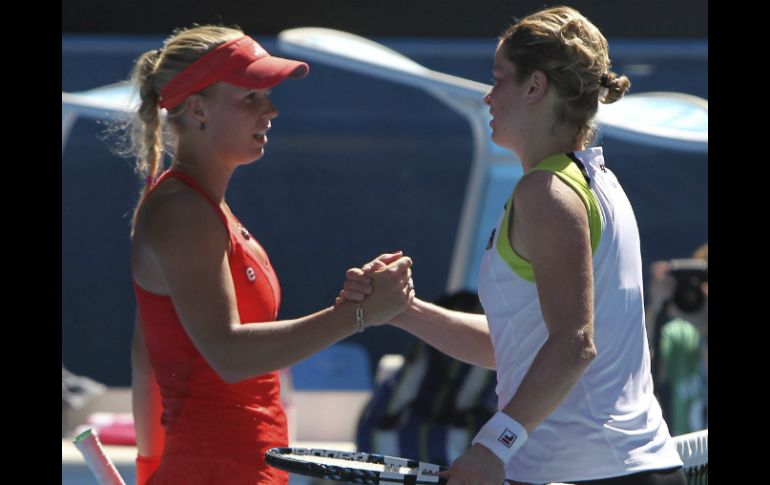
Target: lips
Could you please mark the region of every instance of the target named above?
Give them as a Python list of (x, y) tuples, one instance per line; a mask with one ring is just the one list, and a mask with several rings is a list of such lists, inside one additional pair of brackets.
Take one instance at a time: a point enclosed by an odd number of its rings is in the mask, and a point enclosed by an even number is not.
[(262, 129), (252, 134), (252, 136), (258, 143), (263, 144), (267, 143), (267, 138), (266, 133), (271, 129), (272, 125), (269, 119), (267, 123)]

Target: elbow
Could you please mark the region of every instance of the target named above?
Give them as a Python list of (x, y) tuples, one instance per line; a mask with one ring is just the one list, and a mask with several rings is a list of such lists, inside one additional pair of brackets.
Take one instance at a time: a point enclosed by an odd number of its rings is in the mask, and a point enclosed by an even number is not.
[(595, 345), (591, 341), (590, 345), (582, 346), (580, 352), (580, 360), (585, 363), (586, 366), (592, 362), (597, 356), (597, 351)]
[(582, 332), (569, 338), (557, 338), (558, 345), (561, 350), (559, 351), (565, 361), (569, 361), (569, 365), (577, 368), (581, 368), (585, 369), (597, 356), (597, 350), (592, 336)]
[(262, 360), (254, 356), (252, 351), (237, 344), (240, 338), (231, 336), (212, 349), (206, 357), (207, 361), (216, 374), (227, 384), (235, 384), (242, 381), (270, 371)]
[(255, 345), (255, 339), (247, 337), (238, 331), (240, 323), (230, 325), (230, 331), (204, 346), (199, 346), (208, 364), (221, 379), (227, 384), (233, 384), (276, 370), (281, 367), (275, 365), (275, 356), (265, 351), (263, 347)]
[(586, 367), (597, 357), (597, 350), (592, 335), (580, 334), (574, 342), (574, 348), (576, 356), (578, 362)]
[(229, 385), (235, 384), (244, 379), (244, 377), (234, 372), (217, 371), (217, 373), (224, 382)]
[(234, 357), (225, 352), (207, 359), (209, 364), (216, 374), (227, 384), (234, 384), (247, 378), (248, 376), (244, 374), (242, 366)]
[(227, 359), (222, 359), (217, 362), (209, 361), (212, 368), (221, 379), (227, 384), (235, 384), (247, 378), (239, 367), (232, 362), (228, 362)]
[(246, 376), (243, 375), (242, 368), (233, 352), (215, 350), (204, 353), (204, 358), (213, 371), (227, 384), (234, 384), (244, 379)]
[(246, 371), (247, 364), (244, 360), (244, 350), (239, 348), (239, 339), (235, 332), (236, 324), (230, 324), (230, 331), (220, 337), (212, 340), (209, 345), (199, 347), (205, 359), (214, 372), (227, 384), (235, 384), (249, 377)]
[(232, 363), (221, 363), (217, 366), (212, 365), (212, 367), (221, 379), (227, 384), (235, 384), (241, 381), (261, 375), (276, 369), (261, 368), (255, 368), (247, 367), (241, 363), (242, 364), (237, 364), (230, 362)]

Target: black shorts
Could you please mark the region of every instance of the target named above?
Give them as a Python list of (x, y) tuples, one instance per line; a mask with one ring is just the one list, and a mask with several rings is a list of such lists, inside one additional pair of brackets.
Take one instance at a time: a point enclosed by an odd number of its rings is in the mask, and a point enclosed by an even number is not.
[(586, 481), (576, 482), (567, 482), (576, 485), (686, 485), (687, 481), (682, 467), (678, 467), (662, 470), (653, 470), (617, 477)]

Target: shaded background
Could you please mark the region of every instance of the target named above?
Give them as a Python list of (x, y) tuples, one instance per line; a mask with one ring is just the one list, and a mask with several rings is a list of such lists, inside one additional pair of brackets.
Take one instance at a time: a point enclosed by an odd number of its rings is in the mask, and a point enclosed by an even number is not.
[[(227, 197), (232, 209), (269, 252), (284, 291), (280, 318), (293, 318), (332, 304), (347, 267), (358, 265), (384, 251), (402, 249), (415, 260), (415, 280), (420, 298), (434, 300), (443, 294), (472, 155), (472, 142), (468, 125), (459, 115), (422, 91), (311, 62), (311, 74), (306, 80), (286, 82), (274, 90), (273, 99), (282, 113), (274, 124), (265, 158), (238, 171)], [(311, 25), (335, 28), (370, 37), (433, 69), (489, 83), (495, 38), (514, 13), (520, 17), (545, 5), (537, 2), (309, 2), (289, 1), (276, 5), (263, 2), (224, 2), (203, 6), (173, 1), (115, 4), (81, 0), (63, 5), (62, 34), (62, 91), (84, 90), (125, 79), (137, 54), (158, 47), (172, 28), (198, 22), (236, 23), (277, 55), (274, 34), (285, 28)], [(62, 358), (68, 369), (111, 385), (129, 386), (130, 366), (129, 353), (134, 311), (128, 263), (129, 223), (139, 185), (129, 161), (116, 157), (101, 139), (103, 126), (93, 121), (79, 120), (62, 155)], [(593, 20), (609, 38), (613, 69), (632, 78), (632, 93), (660, 90), (685, 92), (708, 98), (707, 14), (704, 2), (582, 2), (569, 2)], [(634, 206), (639, 223), (645, 268), (656, 259), (686, 257), (707, 238), (707, 156), (644, 147), (608, 138), (603, 141), (608, 165), (618, 176)], [(382, 327), (349, 338), (367, 346), (373, 367), (383, 353), (404, 351), (409, 337), (397, 329)]]
[(705, 38), (708, 34), (708, 2), (703, 0), (628, 0), (618, 1), (574, 0), (567, 2), (546, 2), (530, 0), (420, 0), (285, 0), (272, 2), (249, 0), (219, 0), (215, 2), (193, 2), (182, 0), (136, 0), (129, 2), (107, 2), (99, 0), (72, 0), (62, 6), (62, 31), (69, 33), (100, 33), (163, 34), (177, 27), (194, 23), (224, 22), (238, 24), (251, 34), (274, 35), (285, 29), (300, 26), (320, 26), (348, 31), (365, 36), (460, 37), (479, 37), (496, 36), (514, 16), (523, 17), (546, 6), (565, 4), (578, 9), (603, 31), (606, 37), (669, 38)]

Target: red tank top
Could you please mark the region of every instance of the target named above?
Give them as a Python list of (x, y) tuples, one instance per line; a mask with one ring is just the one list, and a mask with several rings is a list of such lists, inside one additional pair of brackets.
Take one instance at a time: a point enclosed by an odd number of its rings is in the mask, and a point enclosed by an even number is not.
[[(142, 327), (152, 367), (160, 388), (163, 406), (162, 423), (167, 433), (162, 463), (178, 461), (170, 458), (210, 457), (227, 457), (270, 473), (264, 462), (264, 453), (268, 448), (288, 446), (286, 418), (280, 402), (279, 373), (275, 371), (233, 384), (226, 384), (208, 364), (190, 339), (180, 321), (170, 297), (149, 292), (133, 282)], [(262, 261), (248, 241), (256, 242), (239, 221), (228, 218), (222, 210), (189, 175), (172, 169), (164, 173), (148, 193), (170, 178), (177, 178), (201, 194), (210, 203), (221, 219), (229, 234), (231, 245), (228, 259), (235, 289), (238, 309), (242, 322), (275, 321), (280, 303), (280, 289), (276, 274), (268, 260)], [(285, 474), (281, 472), (269, 483), (286, 483)]]

